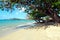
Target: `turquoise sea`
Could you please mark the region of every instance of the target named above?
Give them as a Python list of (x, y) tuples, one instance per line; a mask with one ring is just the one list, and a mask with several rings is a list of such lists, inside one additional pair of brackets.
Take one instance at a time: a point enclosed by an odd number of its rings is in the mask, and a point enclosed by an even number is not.
[[(31, 24), (32, 23), (35, 22), (34, 20), (26, 20), (26, 19), (20, 19), (20, 20), (9, 20), (9, 19), (8, 20), (5, 19), (5, 20), (0, 20), (0, 36), (4, 35), (14, 30), (16, 30), (16, 28), (20, 29), (20, 28), (23, 28), (23, 25), (26, 25), (30, 23)], [(26, 26), (24, 26), (25, 28)], [(28, 26), (27, 27), (28, 27)]]
[(9, 27), (15, 27), (19, 25), (24, 25), (22, 24), (31, 23), (35, 21), (33, 20), (31, 20), (22, 19), (18, 20), (0, 20), (0, 28)]

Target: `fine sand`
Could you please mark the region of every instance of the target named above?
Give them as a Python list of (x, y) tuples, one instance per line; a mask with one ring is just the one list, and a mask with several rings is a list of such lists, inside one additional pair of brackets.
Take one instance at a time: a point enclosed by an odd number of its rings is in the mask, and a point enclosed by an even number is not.
[(45, 30), (44, 27), (36, 28), (32, 28), (24, 29), (20, 29), (7, 35), (3, 37), (0, 37), (0, 40), (60, 40), (60, 27), (52, 26), (52, 25), (47, 28)]

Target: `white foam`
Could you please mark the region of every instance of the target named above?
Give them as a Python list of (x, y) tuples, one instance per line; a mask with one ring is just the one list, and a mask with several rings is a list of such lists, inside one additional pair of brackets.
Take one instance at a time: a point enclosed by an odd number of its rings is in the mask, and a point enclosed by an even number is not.
[(31, 25), (37, 22), (31, 22), (33, 23), (29, 22), (31, 23), (22, 24), (17, 26), (18, 28), (20, 26)]

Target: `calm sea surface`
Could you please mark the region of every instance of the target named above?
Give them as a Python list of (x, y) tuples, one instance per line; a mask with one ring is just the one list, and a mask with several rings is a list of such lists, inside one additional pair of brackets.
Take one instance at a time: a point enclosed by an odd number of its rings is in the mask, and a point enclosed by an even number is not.
[(10, 33), (11, 32), (16, 31), (14, 30), (26, 27), (28, 28), (30, 26), (23, 26), (28, 24), (31, 25), (28, 23), (32, 23), (36, 21), (32, 20), (28, 20), (22, 19), (20, 20), (0, 20), (0, 37), (1, 37)]
[(23, 19), (19, 20), (0, 20), (0, 30), (8, 28), (15, 27), (19, 25), (21, 25), (29, 23), (33, 23), (35, 21), (33, 20), (28, 20)]

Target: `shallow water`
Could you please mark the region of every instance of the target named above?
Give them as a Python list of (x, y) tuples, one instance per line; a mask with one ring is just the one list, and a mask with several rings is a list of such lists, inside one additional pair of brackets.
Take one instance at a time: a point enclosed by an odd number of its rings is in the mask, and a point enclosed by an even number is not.
[(23, 25), (29, 23), (33, 23), (35, 21), (33, 20), (28, 20), (22, 19), (20, 20), (0, 20), (0, 31), (4, 29), (9, 29), (15, 27), (19, 25)]

